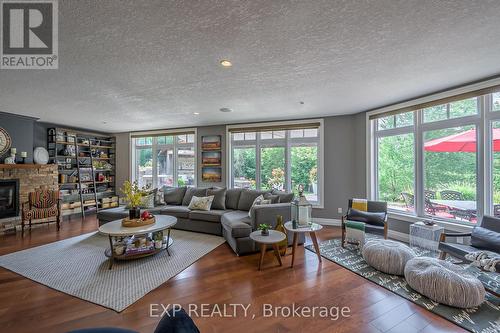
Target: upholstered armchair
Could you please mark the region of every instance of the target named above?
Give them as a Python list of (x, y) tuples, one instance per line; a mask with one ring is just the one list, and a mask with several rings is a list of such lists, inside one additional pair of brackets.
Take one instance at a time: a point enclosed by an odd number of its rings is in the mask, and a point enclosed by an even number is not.
[[(500, 256), (500, 218), (491, 216), (484, 216), (479, 224), (475, 226), (470, 233), (442, 233), (438, 249), (441, 250), (440, 259), (445, 259), (448, 254), (459, 259), (464, 260), (466, 255), (473, 252), (482, 251), (489, 251)], [(457, 237), (470, 237), (470, 245), (447, 242), (448, 238), (455, 238)], [(500, 265), (498, 265), (497, 270), (500, 270)]]
[(382, 235), (387, 239), (388, 230), (387, 215), (387, 202), (377, 201), (367, 201), (367, 211), (364, 212), (352, 209), (352, 199), (350, 199), (348, 203), (348, 210), (346, 215), (342, 217), (342, 245), (343, 247), (346, 235), (346, 228), (345, 223), (348, 221), (365, 222), (365, 232)]
[(34, 192), (30, 192), (28, 196), (28, 201), (22, 204), (22, 231), (24, 234), (24, 228), (27, 220), (30, 230), (32, 225), (33, 220), (44, 220), (35, 224), (40, 224), (56, 222), (58, 231), (60, 228), (61, 211), (60, 206), (59, 192), (50, 190), (41, 190)]

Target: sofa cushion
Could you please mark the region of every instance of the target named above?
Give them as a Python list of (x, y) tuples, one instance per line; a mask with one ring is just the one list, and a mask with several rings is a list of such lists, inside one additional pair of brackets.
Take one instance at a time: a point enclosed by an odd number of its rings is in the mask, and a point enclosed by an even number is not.
[(252, 206), (253, 203), (255, 199), (261, 195), (263, 196), (264, 195), (270, 192), (266, 191), (252, 190), (245, 189), (241, 191), (241, 193), (238, 204), (238, 210), (243, 210), (248, 212)]
[(191, 211), (189, 214), (189, 218), (193, 220), (197, 220), (211, 222), (221, 222), (221, 217), (228, 211), (222, 210), (218, 210), (202, 211), (196, 210), (198, 211)]
[(269, 200), (270, 200), (272, 204), (275, 204), (280, 203), (280, 197), (277, 195), (270, 193), (266, 193), (268, 194), (264, 195), (264, 199)]
[(481, 227), (477, 226), (472, 229), (471, 245), (479, 249), (483, 249), (500, 253), (500, 233)]
[(226, 209), (226, 188), (211, 188), (207, 190), (207, 196), (211, 196), (213, 195), (214, 197), (211, 208), (213, 209), (224, 210)]
[(290, 193), (282, 191), (273, 190), (271, 193), (274, 195), (278, 195), (279, 197), (279, 203), (289, 203), (293, 201), (294, 197), (294, 192)]
[(188, 206), (189, 205), (191, 201), (193, 196), (202, 197), (206, 196), (207, 190), (206, 188), (199, 188), (189, 187), (191, 188), (187, 188), (183, 199), (182, 201), (182, 205), (184, 206)]
[(165, 204), (170, 205), (181, 205), (186, 192), (186, 187), (177, 187), (179, 188), (171, 187), (166, 187), (166, 185), (163, 189), (164, 194), (164, 198)]
[(243, 189), (236, 188), (232, 189), (228, 189), (226, 192), (226, 199), (225, 203), (226, 209), (238, 209), (238, 204), (242, 190)]
[(185, 206), (179, 206), (175, 205), (173, 206), (164, 206), (161, 210), (161, 214), (164, 215), (168, 215), (180, 218), (189, 218), (190, 209)]
[(386, 214), (382, 212), (378, 213), (372, 212), (368, 212), (362, 211), (355, 209), (350, 208), (348, 211), (347, 215), (347, 219), (353, 221), (358, 221), (377, 226), (381, 226), (383, 227), (384, 225)]
[(248, 237), (252, 231), (252, 224), (251, 220), (248, 216), (248, 211), (232, 211), (224, 214), (221, 218), (221, 222), (223, 227), (227, 232), (231, 234), (232, 237), (237, 238)]

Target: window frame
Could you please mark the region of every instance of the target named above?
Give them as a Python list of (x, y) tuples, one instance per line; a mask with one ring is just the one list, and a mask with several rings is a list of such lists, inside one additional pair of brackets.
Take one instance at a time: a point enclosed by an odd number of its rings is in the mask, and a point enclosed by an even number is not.
[[(172, 149), (173, 155), (173, 182), (172, 186), (178, 186), (178, 170), (179, 166), (178, 159), (178, 150), (184, 148), (189, 148), (193, 150), (194, 154), (194, 161), (193, 186), (197, 186), (198, 180), (198, 164), (197, 131), (194, 127), (193, 129), (177, 130), (170, 130), (147, 132), (143, 132), (133, 133), (130, 138), (130, 150), (131, 157), (130, 162), (130, 179), (134, 181), (138, 180), (137, 165), (136, 167), (137, 150), (146, 148), (147, 149), (151, 148), (152, 152), (152, 188), (156, 188), (160, 186), (158, 183), (158, 161), (157, 150), (163, 148), (168, 149)], [(144, 137), (152, 137), (152, 142), (151, 144), (135, 146), (135, 140)], [(193, 143), (186, 142), (184, 143), (179, 142), (178, 135), (193, 134)], [(173, 136), (173, 143), (158, 143), (158, 137), (167, 137), (169, 136)]]
[[(474, 223), (453, 219), (439, 218), (425, 214), (424, 191), (425, 182), (424, 147), (424, 133), (430, 131), (472, 125), (476, 126), (476, 140), (477, 144), (476, 159), (476, 189), (477, 215), (478, 221), (485, 215), (493, 214), (493, 177), (492, 126), (494, 121), (500, 121), (500, 111), (493, 111), (492, 92), (485, 95), (478, 96), (478, 113), (458, 118), (452, 118), (429, 122), (424, 122), (424, 109), (414, 110), (414, 126), (409, 126), (385, 130), (378, 130), (378, 119), (370, 120), (369, 116), (380, 113), (384, 113), (391, 110), (380, 110), (366, 113), (367, 148), (367, 193), (369, 198), (374, 200), (378, 199), (378, 138), (386, 136), (409, 133), (413, 132), (415, 141), (415, 214), (389, 209), (390, 216), (413, 222), (418, 220), (434, 218), (444, 224), (457, 225), (459, 230), (462, 227), (472, 227)], [(411, 102), (405, 102), (397, 106), (408, 107)], [(426, 98), (413, 101), (417, 104)], [(431, 95), (426, 101), (432, 101)], [(393, 106), (394, 111), (400, 107)]]
[[(274, 147), (285, 147), (285, 182), (284, 187), (286, 191), (291, 191), (291, 148), (295, 146), (300, 146), (300, 144), (316, 144), (318, 148), (318, 158), (317, 162), (318, 174), (317, 189), (318, 201), (312, 203), (314, 208), (324, 208), (324, 123), (323, 119), (309, 119), (308, 120), (277, 122), (240, 124), (226, 126), (227, 159), (228, 163), (228, 167), (226, 171), (228, 188), (234, 188), (234, 175), (232, 155), (234, 147), (241, 148), (254, 148), (256, 152), (255, 186), (257, 190), (261, 190), (261, 148)], [(292, 138), (290, 135), (290, 129), (285, 130), (285, 138), (261, 139), (259, 131), (256, 131), (256, 140), (232, 140), (231, 128), (239, 128), (268, 127), (275, 126), (278, 128), (285, 125), (298, 125), (305, 124), (317, 121), (320, 124), (318, 130), (318, 137), (312, 137)], [(266, 132), (273, 131), (266, 128)]]

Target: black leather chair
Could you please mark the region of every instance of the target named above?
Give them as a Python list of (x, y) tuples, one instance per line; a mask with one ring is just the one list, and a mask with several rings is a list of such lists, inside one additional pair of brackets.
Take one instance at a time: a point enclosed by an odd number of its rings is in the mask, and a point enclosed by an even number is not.
[[(346, 215), (342, 217), (342, 247), (344, 244), (346, 233), (345, 223), (347, 220), (361, 222), (365, 223), (365, 232), (368, 233), (383, 235), (386, 240), (388, 232), (387, 213), (387, 202), (377, 201), (367, 201), (367, 214), (352, 214), (352, 199), (349, 199), (348, 206), (348, 210)], [(375, 213), (373, 220), (370, 216), (370, 213)]]
[[(441, 250), (440, 259), (445, 259), (448, 254), (462, 260), (466, 260), (464, 256), (472, 252), (483, 251), (488, 251), (493, 253), (500, 257), (500, 218), (489, 216), (484, 216), (480, 224), (476, 225), (470, 233), (442, 233), (438, 249)], [(471, 237), (471, 245), (461, 244), (446, 242), (447, 238), (451, 237)], [(500, 271), (500, 264), (496, 266), (498, 271)]]

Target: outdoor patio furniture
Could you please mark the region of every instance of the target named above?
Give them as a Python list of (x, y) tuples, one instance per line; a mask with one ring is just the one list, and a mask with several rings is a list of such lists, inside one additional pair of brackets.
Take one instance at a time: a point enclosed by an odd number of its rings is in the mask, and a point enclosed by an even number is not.
[(410, 193), (406, 192), (402, 192), (401, 195), (405, 203), (406, 208), (409, 210), (413, 210), (414, 208), (414, 204), (415, 200), (414, 199), (414, 195)]
[(500, 217), (500, 204), (495, 204), (494, 207), (494, 216), (496, 217)]
[(430, 200), (432, 199), (436, 199), (436, 191), (429, 190), (425, 190), (424, 192), (425, 198)]
[(444, 191), (440, 191), (441, 199), (444, 200), (464, 200), (462, 193), (457, 191), (449, 190), (442, 190)]
[[(495, 254), (500, 254), (500, 218), (491, 216), (484, 216), (481, 222), (473, 228), (472, 232), (468, 233), (443, 233), (440, 240), (439, 249), (441, 251), (440, 258), (444, 260), (449, 253), (452, 256), (462, 260), (468, 260), (464, 257), (468, 254), (482, 250), (491, 252)], [(446, 241), (448, 237), (471, 237), (471, 245), (460, 244), (448, 242)], [(496, 269), (500, 271), (500, 263)]]

